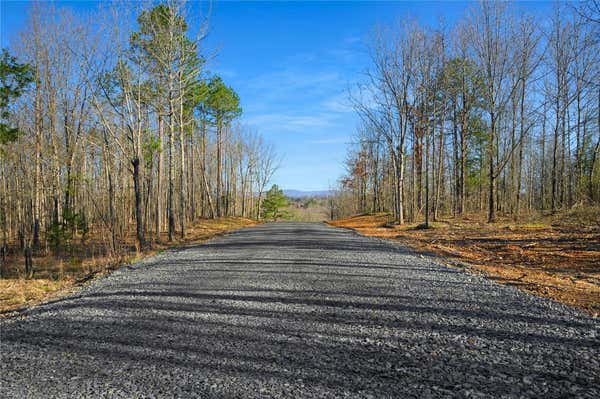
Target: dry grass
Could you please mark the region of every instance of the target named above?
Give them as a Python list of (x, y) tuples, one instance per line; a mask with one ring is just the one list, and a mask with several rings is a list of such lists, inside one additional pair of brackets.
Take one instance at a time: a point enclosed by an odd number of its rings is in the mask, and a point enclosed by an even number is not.
[(51, 298), (58, 293), (64, 293), (66, 289), (73, 286), (74, 281), (71, 279), (64, 279), (59, 281), (44, 279), (33, 279), (29, 280), (23, 279), (0, 279), (0, 308), (3, 312), (13, 309), (22, 307), (26, 305), (31, 305)]
[(415, 225), (409, 225), (388, 227), (389, 216), (385, 214), (359, 216), (333, 222), (332, 225), (353, 228), (362, 234), (398, 240), (417, 250), (442, 256), (466, 263), (466, 269), (474, 273), (483, 274), (503, 284), (515, 286), (525, 291), (550, 298), (580, 308), (596, 317), (600, 312), (600, 227), (598, 223), (600, 212), (592, 207), (570, 212), (559, 217), (524, 220), (516, 223), (507, 219), (494, 224), (488, 224), (482, 215), (471, 215), (460, 218), (452, 218), (433, 223), (432, 229), (417, 229)]
[(202, 220), (188, 228), (183, 239), (179, 237), (169, 244), (166, 233), (161, 238), (160, 242), (155, 242), (151, 248), (141, 253), (134, 252), (133, 237), (129, 237), (123, 246), (124, 250), (119, 256), (108, 256), (100, 250), (100, 240), (91, 239), (79, 245), (74, 252), (73, 256), (58, 258), (48, 255), (37, 255), (33, 259), (35, 273), (33, 279), (25, 279), (23, 267), (24, 261), (21, 256), (10, 256), (4, 268), (4, 275), (10, 278), (0, 279), (0, 317), (8, 315), (19, 309), (34, 305), (71, 292), (79, 286), (95, 277), (107, 274), (124, 264), (128, 264), (155, 254), (160, 251), (173, 247), (197, 244), (220, 235), (240, 228), (257, 224), (254, 220), (243, 218), (222, 218), (213, 220)]

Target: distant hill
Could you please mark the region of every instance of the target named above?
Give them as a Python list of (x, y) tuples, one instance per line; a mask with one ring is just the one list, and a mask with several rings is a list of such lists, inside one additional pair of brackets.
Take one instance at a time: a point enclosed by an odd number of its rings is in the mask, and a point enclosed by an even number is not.
[(315, 191), (308, 191), (289, 189), (284, 189), (284, 194), (288, 197), (293, 198), (297, 198), (320, 197), (326, 197), (330, 195), (331, 191), (327, 190)]

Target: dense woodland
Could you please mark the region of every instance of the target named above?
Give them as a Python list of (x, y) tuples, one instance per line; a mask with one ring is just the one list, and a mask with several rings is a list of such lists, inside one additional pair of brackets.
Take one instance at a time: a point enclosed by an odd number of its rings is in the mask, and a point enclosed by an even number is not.
[(332, 212), (338, 217), (354, 213), (387, 211), (392, 213), (397, 223), (425, 221), (425, 225), (443, 215), (461, 215), (467, 212), (485, 212), (490, 223), (500, 215), (513, 217), (539, 212), (553, 213), (579, 205), (600, 205), (600, 3), (593, 1), (578, 3), (557, 3), (552, 13), (545, 18), (524, 15), (515, 4), (500, 2), (482, 2), (473, 6), (466, 17), (450, 28), (442, 24), (435, 27), (423, 26), (405, 19), (395, 26), (377, 29), (368, 47), (372, 62), (363, 82), (351, 91), (351, 100), (362, 122), (347, 156), (347, 173), (331, 203)]
[[(91, 236), (103, 243), (106, 252), (114, 253), (135, 240), (138, 250), (161, 240), (171, 241), (183, 236), (188, 225), (200, 218), (215, 218), (232, 215), (257, 218), (261, 215), (260, 205), (265, 188), (277, 165), (277, 159), (272, 146), (250, 128), (239, 125), (240, 100), (234, 90), (207, 69), (208, 55), (202, 47), (207, 31), (207, 20), (197, 16), (191, 17), (179, 2), (168, 2), (133, 11), (130, 3), (118, 3), (98, 12), (91, 20), (43, 3), (33, 4), (27, 27), (9, 53), (4, 49), (2, 56), (2, 120), (0, 140), (0, 231), (3, 259), (9, 251), (22, 251), (30, 268), (32, 255), (67, 252), (74, 241), (83, 242)], [(134, 30), (121, 30), (128, 18), (136, 22)]]
[[(1, 55), (0, 188), (0, 253), (4, 262), (8, 253), (22, 254), (31, 275), (32, 257), (44, 255), (67, 256), (75, 241), (84, 246), (90, 236), (102, 244), (103, 254), (115, 254), (134, 243), (137, 250), (184, 237), (187, 228), (199, 219), (232, 216), (262, 218), (266, 187), (278, 164), (274, 148), (252, 129), (241, 124), (240, 100), (234, 89), (207, 69), (212, 55), (203, 47), (208, 30), (208, 18), (191, 14), (184, 3), (169, 1), (162, 3), (113, 3), (91, 16), (77, 15), (48, 3), (35, 3), (17, 42)], [(600, 4), (593, 0), (579, 3), (558, 3), (545, 18), (524, 15), (515, 4), (500, 2), (474, 3), (466, 17), (453, 25), (423, 26), (405, 17), (392, 27), (377, 27), (368, 43), (371, 64), (361, 82), (350, 90), (350, 99), (362, 122), (346, 158), (347, 173), (335, 195), (328, 200), (328, 213), (331, 218), (366, 212), (390, 212), (397, 223), (428, 221), (444, 216), (484, 211), (491, 223), (501, 214), (513, 217), (540, 212), (554, 213), (578, 205), (600, 205)]]

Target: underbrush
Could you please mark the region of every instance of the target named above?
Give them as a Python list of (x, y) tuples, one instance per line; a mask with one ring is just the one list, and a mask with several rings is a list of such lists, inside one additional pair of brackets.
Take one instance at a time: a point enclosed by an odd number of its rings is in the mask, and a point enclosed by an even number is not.
[(199, 243), (224, 233), (258, 223), (250, 218), (226, 218), (201, 220), (187, 228), (184, 238), (179, 237), (170, 243), (166, 234), (162, 235), (160, 239), (150, 243), (141, 253), (136, 251), (133, 234), (127, 235), (119, 244), (118, 252), (113, 254), (109, 253), (102, 239), (104, 235), (96, 230), (85, 239), (72, 244), (67, 251), (57, 254), (42, 249), (33, 254), (33, 278), (26, 278), (24, 256), (13, 246), (2, 268), (2, 278), (0, 278), (0, 316), (21, 307), (28, 306), (61, 294), (76, 286), (88, 281), (95, 277), (109, 273), (122, 265), (134, 263), (144, 258), (173, 247)]

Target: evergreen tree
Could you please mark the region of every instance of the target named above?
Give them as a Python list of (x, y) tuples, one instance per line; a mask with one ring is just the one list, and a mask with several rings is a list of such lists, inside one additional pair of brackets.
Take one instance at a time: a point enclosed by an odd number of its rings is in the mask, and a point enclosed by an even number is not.
[(218, 218), (223, 216), (222, 211), (222, 172), (223, 158), (222, 160), (223, 127), (231, 122), (232, 120), (241, 115), (241, 110), (239, 97), (233, 89), (224, 84), (220, 77), (216, 76), (208, 83), (208, 95), (207, 104), (209, 111), (217, 130), (217, 165), (216, 210)]
[(21, 64), (17, 62), (16, 58), (10, 55), (6, 49), (2, 49), (2, 54), (0, 60), (0, 146), (16, 139), (19, 134), (18, 129), (5, 122), (10, 117), (10, 105), (20, 96), (27, 85), (33, 81), (33, 77), (31, 69), (28, 64)]
[(282, 208), (287, 207), (287, 199), (283, 192), (277, 185), (273, 185), (270, 190), (266, 193), (266, 197), (263, 201), (262, 206), (264, 219), (270, 219), (276, 221), (281, 218), (285, 218), (289, 215)]

